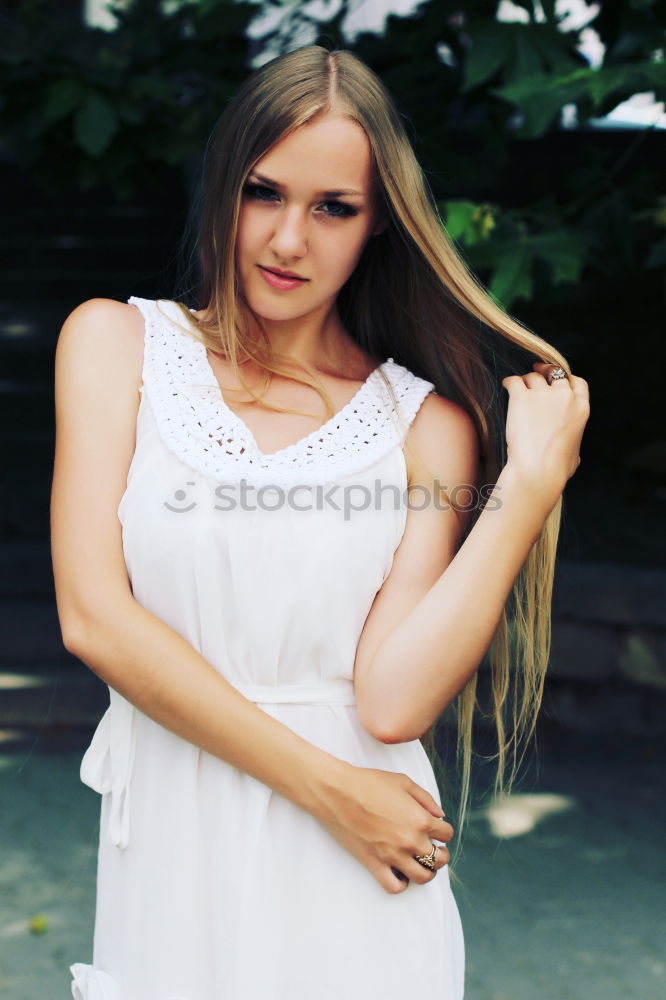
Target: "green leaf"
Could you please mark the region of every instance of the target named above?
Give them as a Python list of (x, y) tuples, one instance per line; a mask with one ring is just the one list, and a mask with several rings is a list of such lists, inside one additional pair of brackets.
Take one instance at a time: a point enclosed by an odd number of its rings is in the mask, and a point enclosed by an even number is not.
[(53, 82), (47, 87), (43, 114), (47, 123), (52, 124), (70, 114), (84, 100), (85, 90), (80, 81), (73, 78), (62, 78)]
[(531, 298), (533, 281), (532, 274), (532, 255), (530, 245), (526, 242), (516, 244), (512, 252), (504, 254), (499, 265), (494, 272), (488, 289), (492, 296), (507, 310), (517, 298)]
[(90, 91), (83, 105), (77, 113), (74, 120), (74, 133), (78, 146), (93, 157), (99, 156), (108, 147), (112, 137), (118, 131), (119, 125), (118, 118), (111, 103), (99, 94)]
[[(595, 102), (604, 94), (618, 85), (618, 78), (624, 70), (615, 67), (609, 75), (604, 70), (588, 69), (580, 69), (558, 76), (547, 73), (538, 73), (499, 88), (491, 88), (490, 92), (511, 103), (517, 105), (523, 114), (523, 123), (517, 135), (526, 138), (536, 138), (542, 135), (565, 104), (578, 101), (591, 96)], [(616, 73), (616, 69), (620, 69), (620, 74)]]
[(653, 61), (655, 62), (643, 63), (640, 67), (641, 73), (655, 88), (662, 88), (666, 87), (666, 61)]
[(585, 261), (585, 248), (579, 238), (569, 233), (563, 232), (550, 232), (536, 235), (530, 238), (530, 243), (535, 255), (547, 261), (552, 269), (553, 284), (557, 285), (567, 282), (576, 281), (579, 277)]
[(121, 121), (131, 125), (139, 124), (145, 119), (145, 109), (140, 103), (129, 100), (116, 101), (116, 114)]
[(603, 102), (610, 93), (628, 83), (631, 72), (631, 67), (619, 66), (612, 66), (589, 71), (586, 82), (587, 90), (597, 108)]
[(516, 131), (516, 138), (534, 139), (539, 137), (548, 129), (559, 114), (564, 103), (557, 97), (553, 97), (549, 100), (545, 98), (540, 101), (537, 97), (519, 106), (523, 116), (520, 126)]
[(534, 32), (523, 30), (533, 26), (519, 25), (511, 25), (516, 29), (513, 33), (513, 58), (510, 64), (507, 79), (514, 80), (519, 80), (542, 71), (543, 67), (539, 52), (533, 43)]
[(506, 25), (498, 24), (481, 28), (474, 30), (474, 24), (470, 25), (471, 45), (465, 61), (464, 78), (462, 92), (469, 90), (492, 77), (511, 58), (512, 39)]
[(472, 217), (478, 207), (476, 203), (463, 200), (451, 201), (445, 203), (446, 220), (445, 223), (446, 231), (451, 239), (457, 241), (466, 235), (471, 226)]
[(570, 34), (563, 32), (553, 24), (538, 24), (529, 26), (533, 43), (540, 53), (543, 67), (554, 74), (570, 72), (581, 68), (579, 55)]

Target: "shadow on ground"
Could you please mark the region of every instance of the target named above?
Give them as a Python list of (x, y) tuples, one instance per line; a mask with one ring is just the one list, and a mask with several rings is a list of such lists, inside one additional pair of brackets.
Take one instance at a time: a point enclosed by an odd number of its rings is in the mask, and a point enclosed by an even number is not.
[[(484, 805), (484, 794), (475, 790), (470, 817), (452, 879), (466, 938), (466, 1000), (657, 1000), (666, 994), (666, 964), (661, 946), (664, 872), (663, 832), (665, 807), (663, 781), (666, 747), (662, 743), (567, 733), (560, 730), (540, 739), (510, 800), (492, 807)], [(79, 781), (79, 764), (90, 735), (83, 731), (55, 741), (35, 732), (0, 754), (0, 994), (7, 1000), (63, 1000), (70, 995), (69, 963), (91, 961), (99, 797)], [(48, 924), (43, 933), (31, 933), (28, 920), (39, 914)], [(487, 765), (481, 765), (474, 789), (484, 787)]]

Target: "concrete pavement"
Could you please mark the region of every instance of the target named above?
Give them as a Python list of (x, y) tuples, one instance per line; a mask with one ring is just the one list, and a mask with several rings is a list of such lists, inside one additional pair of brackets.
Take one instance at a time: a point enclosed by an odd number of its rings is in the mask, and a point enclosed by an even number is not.
[[(486, 764), (478, 769), (472, 812), (452, 879), (466, 937), (466, 1000), (660, 1000), (666, 993), (666, 956), (664, 952), (664, 820), (666, 811), (663, 782), (666, 747), (663, 743), (577, 734), (554, 728), (542, 737), (510, 801), (491, 809), (481, 801), (492, 776)], [(99, 797), (80, 782), (78, 769), (90, 732), (64, 729), (59, 738), (34, 730), (22, 741), (11, 741), (7, 732), (0, 760), (0, 994), (4, 1000), (65, 1000), (70, 997), (69, 963), (91, 961)], [(44, 934), (30, 933), (27, 921), (38, 914), (48, 921)]]

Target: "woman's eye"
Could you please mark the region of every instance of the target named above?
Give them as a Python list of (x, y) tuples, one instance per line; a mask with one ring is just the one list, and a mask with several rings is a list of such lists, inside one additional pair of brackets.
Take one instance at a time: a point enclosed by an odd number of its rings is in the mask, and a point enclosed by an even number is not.
[[(267, 186), (248, 181), (244, 186), (244, 193), (255, 200), (264, 201), (273, 201), (280, 198), (279, 192)], [(334, 200), (321, 203), (325, 210), (324, 214), (338, 218), (345, 218), (357, 215), (357, 209), (350, 205)]]
[(327, 213), (336, 217), (349, 217), (357, 214), (357, 209), (348, 204), (333, 200), (323, 203), (326, 206), (328, 206), (334, 210)]
[(266, 186), (254, 183), (247, 183), (244, 187), (245, 193), (254, 198), (261, 200), (273, 200), (272, 196), (275, 195), (279, 196), (277, 192)]

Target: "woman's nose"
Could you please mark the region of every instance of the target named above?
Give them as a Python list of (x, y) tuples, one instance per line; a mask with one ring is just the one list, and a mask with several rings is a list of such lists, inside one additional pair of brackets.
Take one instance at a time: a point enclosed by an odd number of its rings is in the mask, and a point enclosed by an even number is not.
[(308, 221), (306, 213), (294, 206), (279, 213), (269, 245), (272, 250), (279, 256), (287, 257), (302, 256), (307, 252), (308, 244)]

